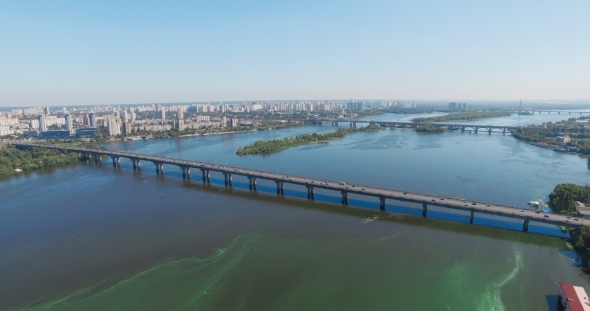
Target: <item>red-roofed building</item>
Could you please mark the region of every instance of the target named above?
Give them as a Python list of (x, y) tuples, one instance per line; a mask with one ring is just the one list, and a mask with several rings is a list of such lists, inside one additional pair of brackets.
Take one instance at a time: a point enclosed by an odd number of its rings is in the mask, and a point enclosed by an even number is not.
[(565, 311), (590, 311), (590, 302), (584, 288), (566, 283), (560, 282), (561, 291), (560, 292), (560, 300), (563, 307)]

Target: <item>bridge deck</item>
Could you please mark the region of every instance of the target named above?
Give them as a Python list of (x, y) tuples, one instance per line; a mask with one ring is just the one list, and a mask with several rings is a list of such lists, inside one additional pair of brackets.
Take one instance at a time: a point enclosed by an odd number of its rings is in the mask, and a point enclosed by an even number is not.
[(156, 163), (175, 165), (181, 167), (198, 169), (262, 179), (316, 188), (376, 197), (401, 201), (424, 204), (460, 210), (507, 217), (569, 227), (590, 226), (590, 221), (584, 223), (582, 218), (570, 217), (562, 215), (541, 213), (536, 211), (480, 202), (467, 201), (454, 198), (441, 197), (423, 194), (386, 189), (367, 186), (346, 184), (342, 185), (338, 182), (262, 171), (208, 163), (125, 152), (54, 146), (18, 143), (13, 145), (26, 148), (38, 147), (90, 154), (103, 155), (146, 161)]

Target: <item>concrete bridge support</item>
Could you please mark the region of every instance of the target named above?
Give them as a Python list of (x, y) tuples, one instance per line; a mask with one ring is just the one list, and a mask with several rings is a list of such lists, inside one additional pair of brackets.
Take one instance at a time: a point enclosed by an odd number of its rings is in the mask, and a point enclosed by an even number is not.
[(488, 134), (490, 134), (490, 136), (492, 132), (492, 128), (489, 128), (488, 130)]
[(307, 198), (311, 200), (312, 200), (316, 199), (314, 197), (314, 187), (312, 186), (307, 186)]
[(249, 180), (249, 189), (251, 190), (255, 190), (256, 192), (256, 177), (249, 176), (248, 178)]
[(385, 211), (386, 210), (385, 207), (385, 197), (381, 197), (379, 198), (380, 200), (380, 209), (381, 211)]
[(190, 168), (188, 167), (181, 167), (182, 173), (183, 178), (190, 178)]
[(141, 163), (139, 159), (131, 159), (131, 160), (133, 164), (133, 169), (136, 170), (142, 169), (141, 168)]
[(154, 163), (156, 167), (156, 173), (159, 174), (164, 174), (164, 168), (163, 163), (157, 162)]
[(342, 204), (344, 205), (348, 205), (348, 192), (346, 191), (341, 191), (342, 197)]
[(112, 161), (113, 163), (113, 167), (120, 167), (120, 158), (115, 156), (111, 156)]
[(528, 232), (529, 228), (529, 219), (525, 219), (523, 223), (523, 230), (521, 231), (525, 232)]
[(424, 203), (422, 205), (422, 217), (427, 217), (427, 205), (428, 204)]
[(474, 209), (471, 209), (470, 216), (470, 224), (473, 224), (474, 218)]
[(202, 175), (202, 179), (204, 183), (206, 183), (204, 182), (210, 183), (210, 171), (206, 169), (201, 169)]
[(284, 195), (284, 182), (282, 181), (277, 180), (276, 182), (277, 188), (277, 195)]
[(232, 177), (231, 173), (224, 173), (224, 182), (225, 186), (230, 186), (231, 188), (232, 184)]
[(475, 127), (474, 130), (475, 133), (478, 133), (479, 128), (477, 127)]
[(102, 163), (102, 158), (100, 154), (94, 154), (93, 156), (95, 164)]

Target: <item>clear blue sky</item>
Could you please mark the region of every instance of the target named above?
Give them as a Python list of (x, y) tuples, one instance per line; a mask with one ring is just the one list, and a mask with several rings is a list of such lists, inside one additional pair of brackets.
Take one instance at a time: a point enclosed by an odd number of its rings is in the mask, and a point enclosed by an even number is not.
[(281, 1), (105, 1), (50, 1), (0, 0), (0, 106), (95, 104), (286, 99), (337, 99), (356, 98), (482, 100), (507, 99), (590, 99), (590, 0), (506, 0), (456, 1), (452, 0), (372, 1)]

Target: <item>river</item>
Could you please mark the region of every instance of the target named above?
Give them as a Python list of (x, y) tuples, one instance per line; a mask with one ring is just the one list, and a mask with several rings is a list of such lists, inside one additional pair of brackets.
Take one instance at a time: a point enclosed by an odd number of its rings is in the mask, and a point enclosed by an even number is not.
[[(202, 185), (198, 171), (193, 171), (193, 180), (182, 180), (179, 168), (165, 166), (166, 176), (157, 176), (152, 163), (143, 163), (143, 170), (134, 172), (125, 160), (121, 169), (109, 165), (82, 164), (46, 171), (4, 177), (0, 183), (0, 275), (0, 309), (45, 310), (445, 310), (554, 310), (559, 280), (590, 287), (574, 266), (575, 254), (568, 250), (559, 229), (532, 223), (530, 230), (544, 235), (518, 232), (521, 223), (476, 215), (475, 223), (513, 230), (468, 225), (468, 215), (436, 208), (429, 210), (429, 218), (417, 217), (421, 210), (415, 205), (387, 201), (389, 213), (379, 213), (377, 199), (351, 195), (352, 208), (340, 206), (338, 194), (318, 190), (315, 203), (305, 200), (305, 189), (286, 185), (286, 197), (276, 197), (273, 184), (259, 181), (259, 193), (249, 193), (246, 179), (235, 178), (234, 189), (222, 187), (222, 176), (213, 175), (213, 185)], [(294, 136), (305, 133), (334, 131), (333, 126), (323, 125), (268, 131), (189, 137), (174, 139), (109, 143), (107, 148), (211, 162), (380, 187), (491, 202), (525, 209), (529, 200), (546, 198), (557, 182), (585, 183), (590, 173), (581, 157), (530, 146), (507, 135), (453, 132), (440, 134), (418, 133), (403, 129), (353, 134), (328, 144), (301, 146), (268, 156), (236, 156), (235, 149), (259, 140)], [(479, 124), (514, 125), (558, 120), (558, 114), (484, 119)], [(382, 120), (409, 120), (413, 115), (385, 115), (368, 118)]]

